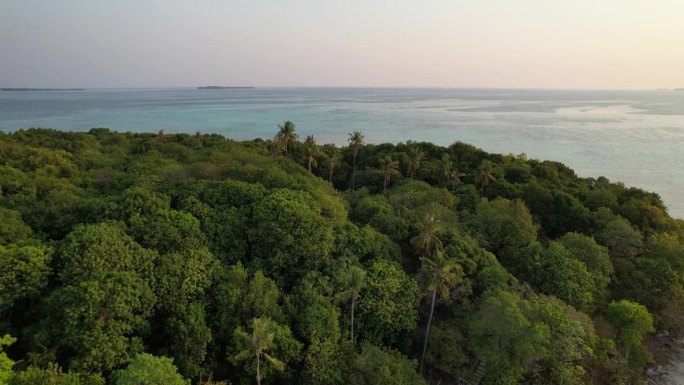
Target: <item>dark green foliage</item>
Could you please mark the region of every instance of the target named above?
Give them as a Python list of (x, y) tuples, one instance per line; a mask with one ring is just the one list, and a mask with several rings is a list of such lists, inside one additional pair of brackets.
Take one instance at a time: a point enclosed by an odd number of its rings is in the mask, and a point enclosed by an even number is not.
[(396, 344), (408, 332), (415, 329), (417, 321), (417, 307), (420, 297), (417, 283), (402, 270), (400, 266), (395, 263), (383, 260), (375, 260), (368, 267), (367, 286), (361, 293), (358, 305), (358, 328), (359, 334), (362, 338), (377, 344)]
[(320, 214), (320, 209), (308, 193), (282, 189), (273, 192), (252, 206), (252, 215), (247, 232), (248, 238), (252, 245), (251, 252), (255, 263), (277, 279), (281, 284), (292, 283), (297, 278), (303, 276), (306, 272), (318, 269), (329, 261), (333, 243), (332, 223)]
[[(658, 195), (599, 178), (581, 179), (561, 163), (529, 159), (524, 155), (493, 155), (461, 142), (444, 148), (430, 143), (364, 144), (361, 132), (351, 134), (350, 147), (320, 146), (312, 139), (300, 143), (291, 122), (275, 141), (260, 139), (239, 143), (214, 134), (118, 133), (100, 127), (84, 134), (34, 128), (0, 136), (0, 331), (9, 335), (0, 341), (0, 382), (12, 385), (91, 385), (188, 384), (254, 384), (258, 361), (263, 384), (347, 385), (457, 383), (461, 379), (480, 384), (579, 384), (640, 383), (649, 355), (642, 342), (653, 326), (681, 328), (684, 300), (684, 221), (671, 219)], [(426, 345), (422, 377), (415, 369)]]

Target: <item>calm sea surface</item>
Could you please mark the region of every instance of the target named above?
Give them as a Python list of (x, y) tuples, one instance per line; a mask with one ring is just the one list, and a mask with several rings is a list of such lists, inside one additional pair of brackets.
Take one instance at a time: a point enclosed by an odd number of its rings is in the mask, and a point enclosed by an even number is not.
[(265, 88), (222, 90), (201, 90), (186, 88), (160, 89), (105, 89), (64, 92), (0, 92), (0, 130), (13, 131), (20, 128), (45, 127), (67, 130), (84, 131), (94, 127), (106, 127), (119, 131), (150, 131), (219, 133), (235, 139), (270, 138), (284, 119), (295, 122), (299, 135), (313, 134), (319, 143), (345, 144), (348, 131), (361, 130), (368, 142), (430, 141), (444, 146), (457, 141), (467, 142), (491, 152), (520, 154), (525, 152), (529, 157), (561, 161), (576, 170), (583, 177), (604, 177), (659, 193), (675, 217), (684, 218), (684, 91), (575, 91), (484, 89), (423, 89)]

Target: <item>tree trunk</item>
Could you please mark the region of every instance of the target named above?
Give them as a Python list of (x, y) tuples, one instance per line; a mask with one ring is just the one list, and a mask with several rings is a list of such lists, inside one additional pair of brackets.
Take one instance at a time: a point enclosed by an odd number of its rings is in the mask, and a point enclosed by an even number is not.
[(257, 361), (256, 372), (256, 379), (257, 385), (261, 385), (260, 368), (260, 358), (258, 354), (256, 356)]
[(353, 160), (353, 167), (352, 184), (352, 191), (356, 190), (355, 189), (355, 183), (356, 165), (356, 157), (357, 157), (356, 153), (354, 153)]
[(435, 301), (436, 297), (437, 287), (433, 291), (431, 303), (431, 308), (426, 330), (423, 349), (421, 358), (420, 371), (419, 373), (422, 374), (423, 371), (424, 361), (427, 349), (428, 339), (431, 323), (433, 317)]
[(332, 179), (334, 167), (331, 167), (329, 173), (329, 182), (333, 183), (332, 182)]
[(312, 170), (312, 162), (311, 157), (309, 157), (307, 166), (308, 168), (308, 170), (311, 174)]
[(355, 301), (355, 297), (352, 297), (351, 310), (351, 330), (350, 332), (352, 347), (354, 343), (354, 315)]
[(384, 180), (383, 189), (383, 193), (387, 192), (386, 191), (386, 189), (388, 182), (388, 174), (385, 170)]

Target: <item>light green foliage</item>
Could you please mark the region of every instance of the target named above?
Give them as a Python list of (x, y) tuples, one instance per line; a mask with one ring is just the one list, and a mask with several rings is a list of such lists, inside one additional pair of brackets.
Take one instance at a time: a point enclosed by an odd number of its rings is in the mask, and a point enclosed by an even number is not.
[(60, 329), (57, 344), (73, 349), (77, 353), (70, 362), (71, 368), (88, 371), (109, 370), (123, 363), (132, 354), (142, 349), (135, 333), (145, 326), (155, 301), (150, 282), (154, 255), (141, 247), (128, 237), (118, 225), (110, 223), (103, 223), (94, 225), (78, 226), (63, 242), (58, 252), (63, 266), (59, 276), (64, 286), (54, 291), (49, 301), (54, 312), (51, 324)]
[(200, 228), (200, 224), (199, 220), (190, 214), (185, 212), (169, 210), (160, 211), (148, 216), (136, 216), (131, 219), (131, 226), (130, 233), (144, 247), (157, 249), (160, 253), (167, 253), (200, 248), (205, 245), (205, 238)]
[(573, 258), (572, 254), (559, 242), (550, 242), (549, 247), (544, 249), (539, 243), (530, 246), (520, 258), (519, 264), (516, 270), (518, 277), (529, 282), (543, 293), (553, 295), (584, 311), (589, 311), (593, 308), (594, 302), (593, 296), (596, 291), (596, 285), (595, 280), (582, 261)]
[(252, 206), (252, 216), (248, 229), (248, 238), (252, 246), (252, 254), (264, 270), (277, 279), (280, 284), (291, 283), (298, 277), (302, 276), (309, 271), (316, 270), (329, 261), (333, 243), (332, 223), (320, 214), (320, 209), (308, 193), (282, 189), (274, 191), (263, 199)]
[(313, 279), (304, 279), (298, 284), (293, 293), (295, 300), (295, 314), (293, 314), (295, 330), (300, 339), (310, 343), (317, 340), (327, 340), (335, 342), (339, 341), (340, 337), (340, 328), (338, 320), (339, 316), (337, 307), (333, 305), (331, 300), (322, 293), (318, 288), (324, 285), (324, 283)]
[(113, 373), (113, 385), (189, 385), (190, 381), (183, 378), (177, 371), (172, 359), (165, 357), (158, 357), (145, 353), (141, 353), (134, 357), (125, 369), (119, 370)]
[(157, 305), (162, 311), (180, 313), (191, 303), (204, 297), (205, 290), (210, 286), (215, 272), (218, 267), (218, 263), (211, 253), (205, 248), (182, 249), (157, 256), (154, 273), (155, 290), (158, 300)]
[(393, 262), (382, 260), (375, 260), (368, 266), (367, 271), (366, 288), (361, 292), (358, 305), (358, 331), (361, 338), (377, 343), (386, 343), (390, 344), (397, 343), (405, 334), (416, 327), (417, 317), (417, 307), (421, 296), (416, 282), (403, 271), (400, 266)]
[(494, 253), (504, 266), (512, 266), (517, 256), (532, 242), (536, 239), (536, 227), (528, 210), (524, 203), (519, 200), (498, 199), (493, 201), (483, 200), (478, 205), (475, 215), (469, 224), (469, 228), (484, 248)]
[(31, 228), (26, 225), (21, 218), (21, 214), (17, 211), (0, 207), (0, 231), (0, 245), (4, 245), (24, 239), (28, 238), (31, 234)]
[(48, 365), (47, 369), (43, 369), (35, 367), (30, 367), (23, 371), (17, 372), (10, 384), (13, 385), (104, 385), (106, 380), (98, 374), (88, 374), (73, 372), (63, 372), (61, 368), (53, 363)]
[(211, 184), (202, 194), (202, 200), (206, 203), (215, 208), (226, 207), (235, 207), (237, 208), (248, 205), (262, 199), (266, 193), (266, 189), (260, 184), (252, 184), (234, 180), (225, 180), (223, 181), (217, 181)]
[(351, 374), (355, 381), (351, 382), (360, 385), (422, 385), (426, 383), (424, 379), (416, 372), (416, 362), (405, 357), (399, 353), (391, 350), (385, 351), (376, 346), (367, 343), (363, 345), (362, 350), (356, 361), (355, 369)]
[(645, 306), (626, 300), (611, 303), (606, 310), (605, 315), (606, 320), (612, 325), (616, 332), (616, 341), (628, 362), (636, 368), (640, 368), (646, 363), (650, 356), (642, 342), (646, 333), (655, 332), (652, 318)]
[(541, 346), (540, 341), (548, 338), (548, 330), (537, 328), (527, 318), (524, 313), (524, 304), (518, 296), (504, 291), (498, 291), (485, 294), (479, 309), (471, 318), (469, 325), (470, 345), (477, 358), (485, 362), (487, 366), (487, 374), (484, 379), (484, 384), (517, 385), (525, 372), (524, 362), (537, 354), (537, 348)]
[(267, 317), (277, 321), (284, 321), (284, 317), (283, 312), (279, 304), (281, 294), (279, 288), (273, 280), (264, 276), (261, 271), (257, 271), (252, 277), (246, 287), (242, 298), (240, 302), (241, 307), (240, 312), (243, 322), (245, 322), (253, 318)]
[(120, 219), (128, 219), (136, 215), (150, 215), (159, 211), (168, 210), (170, 207), (170, 197), (153, 192), (148, 189), (139, 187), (132, 187), (122, 192), (115, 217), (113, 218)]
[(11, 337), (10, 335), (6, 334), (0, 340), (0, 385), (7, 385), (11, 379), (14, 375), (13, 371), (14, 361), (9, 358), (4, 350), (4, 347), (9, 346), (16, 342), (16, 338)]
[(48, 277), (51, 272), (49, 265), (52, 254), (52, 250), (36, 241), (0, 246), (0, 313), (11, 308), (15, 301), (35, 297), (44, 290), (48, 282)]

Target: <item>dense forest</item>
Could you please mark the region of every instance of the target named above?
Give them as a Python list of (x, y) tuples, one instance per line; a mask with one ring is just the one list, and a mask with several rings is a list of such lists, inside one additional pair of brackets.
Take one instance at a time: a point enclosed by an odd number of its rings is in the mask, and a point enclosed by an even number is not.
[(367, 385), (472, 384), (504, 385), (511, 384), (640, 384), (651, 358), (643, 339), (657, 330), (678, 331), (684, 324), (684, 222), (670, 217), (658, 195), (601, 178), (581, 178), (563, 164), (515, 155), (490, 154), (462, 142), (444, 148), (428, 143), (366, 144), (360, 131), (349, 134), (349, 146), (320, 145), (310, 136), (300, 138), (291, 122), (283, 122), (273, 140), (234, 141), (215, 134), (118, 133), (101, 127), (84, 134), (36, 128), (0, 134), (0, 369), (0, 384), (22, 385), (343, 384)]

